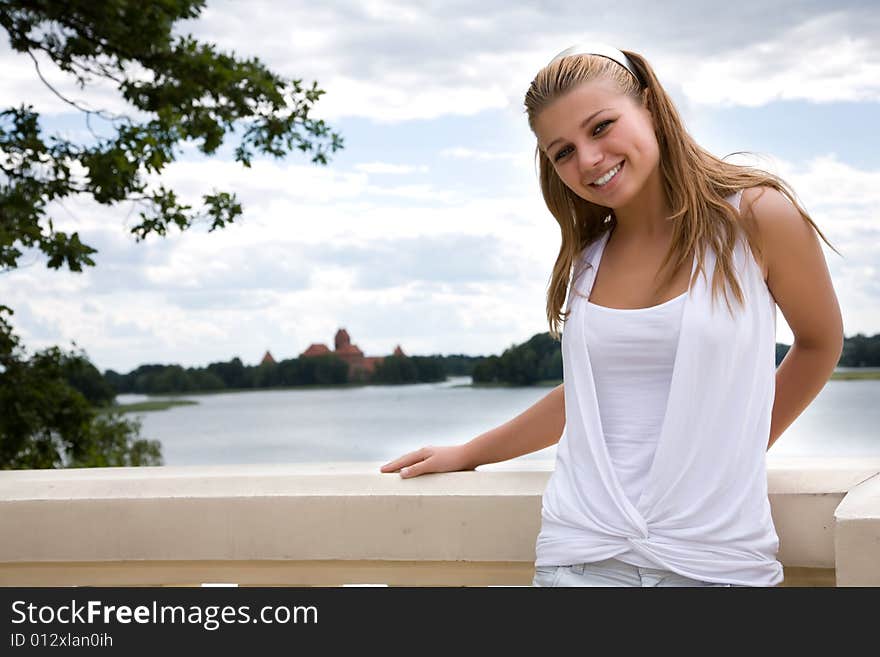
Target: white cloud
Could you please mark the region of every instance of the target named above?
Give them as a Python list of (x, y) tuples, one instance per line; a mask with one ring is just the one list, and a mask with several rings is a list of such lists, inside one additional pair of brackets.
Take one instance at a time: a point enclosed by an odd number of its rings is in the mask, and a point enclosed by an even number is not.
[[(205, 181), (239, 191), (247, 213), (238, 223), (209, 235), (199, 228), (136, 244), (121, 222), (125, 212), (78, 199), (64, 202), (69, 211), (55, 213), (58, 228), (79, 231), (84, 242), (98, 247), (97, 267), (78, 274), (45, 270), (39, 258), (34, 265), (3, 276), (3, 300), (11, 306), (29, 308), (13, 321), (30, 349), (77, 340), (100, 367), (127, 370), (145, 362), (204, 363), (237, 355), (254, 360), (270, 347), (277, 358), (295, 356), (310, 343), (330, 336), (343, 322), (367, 339), (363, 347), (373, 354), (400, 342), (408, 353), (492, 351), (491, 344), (504, 344), (541, 330), (541, 299), (556, 247), (556, 227), (535, 196), (469, 198), (444, 186), (400, 186), (395, 175), (387, 183), (371, 181), (371, 175), (270, 161), (256, 161), (250, 171), (228, 161), (183, 161), (169, 167), (167, 183), (188, 199), (202, 192)], [(502, 306), (532, 297), (534, 314)], [(405, 206), (394, 205), (403, 192), (415, 192)], [(503, 319), (503, 326), (488, 325), (489, 313)], [(120, 327), (132, 329), (127, 341)]]
[[(836, 3), (833, 9), (818, 3), (789, 2), (778, 5), (773, 21), (765, 21), (766, 2), (747, 0), (706, 13), (704, 3), (682, 1), (671, 3), (635, 2), (617, 6), (605, 12), (592, 6), (487, 2), (471, 4), (381, 2), (368, 4), (341, 1), (324, 4), (320, 11), (299, 3), (220, 3), (191, 27), (201, 36), (242, 52), (241, 33), (235, 17), (246, 13), (248, 23), (267, 36), (259, 43), (259, 54), (272, 66), (291, 75), (315, 79), (329, 92), (320, 102), (318, 112), (330, 119), (354, 115), (384, 122), (471, 114), (492, 109), (520, 110), (529, 80), (556, 53), (572, 43), (593, 39), (614, 43), (647, 55), (665, 86), (683, 90), (696, 103), (755, 106), (786, 97), (822, 102), (836, 100), (876, 100), (880, 97), (880, 44), (875, 37), (880, 20), (869, 4), (854, 2)], [(601, 31), (571, 26), (594, 25), (598, 16), (603, 19)]]
[(729, 161), (758, 167), (780, 176), (789, 183), (808, 212), (820, 215), (827, 211), (834, 213), (836, 229), (847, 229), (876, 226), (876, 209), (880, 203), (880, 170), (861, 170), (841, 161), (833, 153), (813, 157), (801, 165), (766, 155), (760, 157), (741, 155), (730, 157)]
[(876, 38), (868, 34), (854, 35), (846, 27), (847, 14), (841, 13), (816, 17), (761, 42), (747, 43), (741, 48), (696, 61), (679, 60), (675, 68), (679, 83), (691, 101), (707, 104), (758, 106), (781, 100), (880, 102), (880, 49)]
[[(593, 38), (644, 53), (655, 67), (662, 82), (698, 103), (756, 106), (780, 99), (804, 99), (818, 102), (880, 99), (880, 43), (875, 37), (880, 24), (877, 12), (859, 2), (836, 3), (833, 10), (819, 3), (792, 3), (779, 9), (772, 22), (758, 19), (766, 10), (765, 2), (749, 1), (703, 13), (704, 4), (685, 1), (658, 4), (646, 0), (615, 7), (603, 23), (602, 32), (573, 26), (596, 24), (597, 8), (576, 5), (560, 6), (491, 2), (463, 4), (331, 0), (318, 6), (310, 2), (212, 2), (197, 20), (182, 22), (177, 28), (245, 57), (257, 56), (280, 74), (318, 82), (328, 93), (320, 100), (314, 114), (331, 120), (354, 115), (384, 122), (472, 115), (491, 109), (520, 110), (528, 83), (541, 66), (568, 44)], [(32, 101), (39, 111), (55, 114), (71, 110), (39, 82), (26, 55), (14, 54), (6, 44), (0, 47), (0, 98)], [(60, 91), (95, 107), (121, 113), (131, 110), (104, 81), (87, 93), (77, 90), (73, 80), (45, 61), (45, 75)]]
[(488, 161), (495, 160), (507, 160), (519, 163), (523, 163), (523, 157), (522, 153), (513, 153), (480, 151), (463, 147), (451, 147), (441, 150), (440, 155), (444, 157), (469, 160), (484, 160)]
[(395, 76), (389, 73), (382, 80), (356, 79), (345, 76), (330, 76), (321, 81), (322, 88), (333, 91), (322, 97), (317, 111), (321, 116), (331, 119), (347, 116), (363, 116), (382, 123), (391, 123), (405, 120), (428, 119), (451, 115), (473, 115), (486, 110), (505, 108), (508, 104), (508, 98), (504, 88), (497, 84), (484, 85), (464, 83), (441, 85), (412, 76)]
[(370, 174), (399, 174), (422, 173), (427, 173), (429, 168), (425, 165), (413, 165), (395, 164), (380, 162), (369, 162), (367, 163), (359, 163), (354, 166), (355, 170)]

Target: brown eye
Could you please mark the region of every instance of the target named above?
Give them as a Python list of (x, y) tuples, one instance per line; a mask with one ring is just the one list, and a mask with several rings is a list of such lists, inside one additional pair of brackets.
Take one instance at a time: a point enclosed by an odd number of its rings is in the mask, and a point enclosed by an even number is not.
[(571, 149), (567, 146), (560, 150), (553, 158), (554, 162), (558, 161), (564, 157), (569, 153)]
[(605, 130), (599, 130), (605, 126), (609, 125), (614, 122), (611, 120), (606, 120), (597, 125), (597, 127), (595, 128), (593, 133), (594, 135), (599, 134)]

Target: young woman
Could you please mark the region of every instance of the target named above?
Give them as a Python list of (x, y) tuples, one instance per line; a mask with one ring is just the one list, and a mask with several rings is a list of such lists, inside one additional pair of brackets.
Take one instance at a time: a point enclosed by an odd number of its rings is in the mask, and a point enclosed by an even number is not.
[[(839, 359), (843, 340), (842, 317), (817, 235), (825, 239), (783, 180), (767, 172), (722, 161), (699, 147), (684, 128), (672, 102), (643, 56), (594, 43), (564, 50), (536, 75), (524, 100), (530, 125), (536, 137), (543, 197), (561, 229), (561, 245), (548, 290), (547, 313), (551, 334), (562, 340), (564, 382), (521, 415), (463, 445), (423, 448), (382, 466), (381, 472), (400, 472), (402, 477), (474, 468), (536, 451), (558, 442), (556, 464), (543, 496), (541, 531), (537, 540), (535, 586), (773, 586), (784, 579), (767, 493), (765, 452), (823, 388)], [(775, 363), (775, 325), (777, 304), (794, 334), (794, 344), (777, 370)]]

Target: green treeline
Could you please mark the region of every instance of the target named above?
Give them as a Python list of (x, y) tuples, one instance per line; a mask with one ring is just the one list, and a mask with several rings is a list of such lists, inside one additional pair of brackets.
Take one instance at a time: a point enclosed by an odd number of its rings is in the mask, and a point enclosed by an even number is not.
[(450, 356), (389, 356), (377, 365), (372, 375), (353, 379), (349, 377), (349, 365), (333, 353), (319, 356), (295, 358), (247, 367), (237, 356), (228, 362), (216, 362), (202, 368), (195, 367), (185, 368), (179, 365), (143, 365), (124, 375), (108, 369), (102, 377), (116, 393), (161, 394), (205, 392), (233, 389), (253, 389), (316, 385), (334, 385), (350, 383), (373, 384), (397, 384), (444, 381), (450, 375), (468, 375), (480, 358), (460, 355)]
[[(852, 337), (845, 338), (841, 357), (836, 366), (840, 367), (880, 367), (880, 333), (869, 337), (859, 333)], [(777, 343), (776, 348), (776, 361), (778, 366), (791, 346)]]
[[(535, 335), (526, 342), (506, 349), (500, 356), (491, 356), (481, 361), (473, 368), (473, 383), (505, 383), (515, 385), (531, 385), (540, 381), (562, 381), (563, 375), (561, 344), (550, 337), (549, 332)], [(858, 334), (853, 337), (844, 339), (844, 348), (837, 366), (844, 367), (880, 367), (880, 333), (870, 337)], [(776, 343), (776, 365), (779, 365), (790, 348), (790, 345)]]
[[(143, 365), (124, 375), (108, 369), (103, 376), (104, 383), (117, 393), (162, 394), (206, 392), (232, 389), (249, 389), (317, 385), (335, 385), (355, 382), (363, 384), (398, 384), (443, 381), (449, 376), (472, 376), (474, 383), (500, 383), (514, 385), (531, 385), (545, 381), (560, 381), (564, 378), (560, 344), (546, 332), (534, 335), (527, 341), (504, 350), (500, 356), (435, 355), (422, 357), (387, 356), (369, 377), (351, 380), (348, 375), (348, 365), (333, 354), (283, 360), (277, 363), (247, 366), (237, 357), (227, 362), (216, 362), (202, 368), (185, 368), (179, 365)], [(869, 337), (858, 334), (845, 339), (843, 353), (838, 365), (845, 367), (880, 367), (880, 334)], [(776, 343), (776, 366), (780, 364), (791, 345)], [(101, 381), (83, 381), (76, 387), (99, 386)]]
[(490, 356), (475, 366), (472, 375), (473, 383), (506, 383), (514, 385), (531, 385), (540, 381), (555, 380), (563, 380), (563, 368), (560, 344), (552, 338), (549, 333), (545, 332), (533, 336), (525, 343), (508, 348), (499, 356)]

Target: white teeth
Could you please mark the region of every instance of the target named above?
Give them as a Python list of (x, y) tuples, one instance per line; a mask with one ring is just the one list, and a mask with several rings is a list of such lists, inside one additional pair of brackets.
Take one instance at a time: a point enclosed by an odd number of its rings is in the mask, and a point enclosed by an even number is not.
[(598, 186), (602, 186), (611, 180), (614, 176), (621, 168), (621, 163), (596, 180), (592, 184)]

